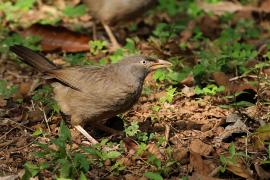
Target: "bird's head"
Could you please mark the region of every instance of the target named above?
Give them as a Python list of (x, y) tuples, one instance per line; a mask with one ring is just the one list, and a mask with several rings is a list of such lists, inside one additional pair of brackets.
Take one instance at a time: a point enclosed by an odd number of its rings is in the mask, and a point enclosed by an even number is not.
[(136, 56), (132, 56), (124, 58), (123, 60), (118, 63), (120, 64), (129, 67), (128, 69), (129, 69), (132, 74), (135, 74), (143, 76), (143, 78), (145, 78), (147, 74), (157, 69), (170, 67), (172, 65), (170, 62), (156, 58), (145, 56), (138, 55)]

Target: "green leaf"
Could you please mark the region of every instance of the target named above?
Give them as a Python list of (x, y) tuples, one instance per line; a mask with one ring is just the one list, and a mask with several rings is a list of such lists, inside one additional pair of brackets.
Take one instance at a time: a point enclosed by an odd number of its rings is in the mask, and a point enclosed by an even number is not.
[(64, 121), (61, 121), (60, 126), (59, 138), (65, 141), (69, 141), (70, 143), (71, 139), (71, 134), (69, 128), (65, 125)]
[(76, 167), (83, 170), (83, 172), (88, 172), (89, 168), (89, 162), (87, 160), (86, 156), (80, 153), (76, 153), (74, 156), (74, 162)]
[(139, 50), (136, 49), (136, 45), (134, 40), (130, 38), (128, 38), (127, 37), (126, 42), (125, 48), (128, 49), (129, 53), (132, 53), (133, 54), (137, 52)]
[(270, 133), (270, 124), (266, 124), (260, 127), (255, 131), (258, 133)]
[(225, 165), (226, 163), (227, 165), (227, 159), (224, 155), (220, 155), (220, 159), (221, 163)]
[(74, 6), (68, 6), (64, 9), (63, 13), (65, 13), (63, 14), (69, 17), (75, 17), (84, 16), (82, 15), (86, 14), (87, 10), (87, 7), (83, 4), (73, 7)]
[(79, 180), (87, 180), (87, 178), (83, 172), (81, 172), (80, 175)]
[(118, 49), (114, 52), (115, 53), (110, 56), (109, 57), (112, 63), (117, 63), (119, 61), (123, 59), (124, 55), (124, 51), (122, 48)]
[(60, 178), (68, 178), (70, 176), (72, 165), (67, 159), (59, 159), (58, 161), (60, 165), (60, 171), (59, 169), (60, 174)]
[(33, 177), (37, 175), (39, 173), (40, 169), (37, 165), (35, 165), (30, 162), (26, 162), (24, 165), (25, 170), (29, 172), (31, 175), (31, 177)]
[(161, 161), (159, 159), (158, 160), (156, 156), (152, 154), (152, 156), (151, 154), (148, 158), (148, 162), (152, 164), (158, 168), (161, 168)]
[(254, 106), (254, 104), (250, 102), (246, 101), (240, 101), (232, 104), (234, 105), (232, 106), (243, 107), (247, 107)]
[(234, 143), (230, 143), (229, 150), (230, 156), (233, 157), (234, 156), (236, 152)]
[(122, 154), (120, 152), (116, 151), (109, 151), (106, 155), (105, 157), (108, 159), (113, 159), (118, 157)]
[(154, 73), (153, 75), (153, 79), (157, 81), (157, 80), (162, 81), (166, 79), (166, 74), (167, 74), (165, 70), (161, 69), (157, 69)]
[(125, 128), (125, 130), (124, 130), (127, 136), (134, 136), (140, 131), (139, 128), (138, 122), (131, 122), (131, 125)]
[(60, 177), (61, 178), (57, 178), (57, 180), (73, 180), (69, 178), (64, 178)]
[(16, 93), (17, 89), (17, 88), (16, 86), (12, 86), (8, 87), (7, 82), (4, 80), (0, 80), (0, 96), (1, 96), (7, 99), (11, 97), (12, 95)]
[(163, 180), (163, 178), (159, 173), (153, 172), (147, 172), (143, 174), (145, 175), (144, 176), (150, 179), (151, 180)]
[(15, 3), (15, 7), (19, 9), (20, 10), (22, 10), (27, 11), (31, 9), (36, 1), (37, 0), (17, 0), (16, 5)]
[(35, 129), (37, 130), (31, 135), (36, 136), (42, 135), (43, 132), (41, 128), (37, 128), (39, 129)]
[(93, 41), (89, 41), (90, 51), (93, 55), (95, 55), (99, 54), (102, 50), (106, 48), (107, 44), (107, 42), (103, 40), (91, 40)]

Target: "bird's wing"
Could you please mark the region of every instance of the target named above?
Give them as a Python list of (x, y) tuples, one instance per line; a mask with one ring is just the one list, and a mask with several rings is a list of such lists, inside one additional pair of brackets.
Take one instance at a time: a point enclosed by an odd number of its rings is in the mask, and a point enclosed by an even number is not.
[(76, 90), (82, 91), (88, 86), (86, 85), (92, 82), (94, 83), (95, 79), (100, 74), (102, 74), (102, 67), (94, 66), (87, 66), (85, 67), (73, 67), (60, 69), (54, 70), (47, 72), (47, 75), (58, 80), (59, 81), (63, 84), (68, 86)]

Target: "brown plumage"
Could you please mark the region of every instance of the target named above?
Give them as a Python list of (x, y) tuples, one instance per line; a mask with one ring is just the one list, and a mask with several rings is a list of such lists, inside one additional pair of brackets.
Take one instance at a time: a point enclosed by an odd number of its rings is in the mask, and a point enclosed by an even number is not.
[(85, 125), (86, 123), (93, 124), (102, 124), (108, 119), (131, 108), (140, 97), (144, 80), (148, 73), (158, 68), (167, 67), (171, 65), (169, 62), (148, 57), (142, 56), (135, 56), (127, 57), (118, 63), (100, 67), (90, 66), (79, 67), (59, 68), (43, 56), (23, 46), (16, 45), (9, 48), (10, 50), (18, 55), (23, 61), (32, 66), (53, 80), (52, 87), (53, 85), (56, 100), (59, 104), (62, 111), (66, 114), (71, 116), (71, 125), (78, 126)]
[(157, 0), (83, 0), (83, 1), (88, 7), (90, 11), (93, 16), (100, 20), (104, 27), (112, 43), (113, 49), (120, 47), (110, 28), (110, 26), (118, 23), (125, 20), (131, 20), (137, 17), (139, 17), (143, 15), (146, 11), (156, 3), (157, 3)]
[(109, 25), (113, 25), (120, 22), (120, 21), (133, 19), (137, 17), (141, 16), (153, 5), (158, 1), (156, 0), (83, 0), (83, 1), (88, 7), (93, 16), (94, 16), (101, 21)]

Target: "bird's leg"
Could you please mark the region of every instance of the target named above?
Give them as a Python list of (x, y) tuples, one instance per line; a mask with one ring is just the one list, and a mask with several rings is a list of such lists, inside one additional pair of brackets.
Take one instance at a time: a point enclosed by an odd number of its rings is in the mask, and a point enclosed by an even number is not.
[(111, 46), (110, 50), (113, 51), (117, 50), (117, 49), (121, 48), (121, 46), (118, 42), (111, 29), (106, 23), (102, 22), (102, 24), (107, 34), (108, 35), (111, 42)]
[(77, 130), (87, 138), (92, 145), (96, 144), (99, 142), (96, 140), (86, 131), (85, 130), (82, 126), (78, 125), (77, 125), (73, 127), (77, 128), (75, 129)]
[(97, 36), (96, 23), (93, 23), (92, 29), (93, 33), (93, 40), (97, 40)]

